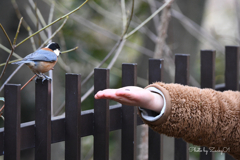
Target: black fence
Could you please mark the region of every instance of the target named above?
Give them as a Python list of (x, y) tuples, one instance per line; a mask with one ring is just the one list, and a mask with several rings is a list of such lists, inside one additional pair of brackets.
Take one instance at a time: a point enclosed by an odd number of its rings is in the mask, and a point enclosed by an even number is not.
[[(51, 119), (51, 81), (44, 81), (38, 80), (35, 89), (35, 121), (20, 124), (21, 115), (20, 110), (20, 85), (12, 84), (5, 85), (5, 114), (4, 128), (0, 128), (0, 155), (4, 155), (4, 160), (20, 160), (20, 150), (31, 148), (35, 148), (35, 160), (49, 160), (51, 157), (51, 144), (58, 142), (65, 141), (65, 160), (80, 160), (81, 141), (81, 137), (92, 135), (94, 136), (94, 159), (105, 160), (109, 159), (109, 132), (116, 130), (121, 129), (121, 160), (135, 160), (137, 147), (136, 132), (137, 125), (143, 124), (137, 113), (137, 108), (123, 105), (109, 106), (109, 101), (104, 99), (98, 100), (94, 99), (94, 109), (81, 112), (81, 75), (75, 74), (66, 74), (66, 95), (65, 116), (55, 117)], [(235, 90), (239, 90), (239, 47), (231, 46), (226, 46), (225, 84), (217, 85), (216, 89), (221, 91), (230, 89)], [(215, 51), (209, 50), (203, 50), (201, 53), (201, 88), (215, 88)], [(189, 68), (190, 56), (185, 54), (176, 54), (175, 59), (176, 68), (175, 83), (189, 85)], [(155, 160), (162, 159), (163, 152), (162, 151), (163, 143), (161, 135), (149, 129), (149, 160)], [(122, 64), (122, 86), (137, 85), (137, 64)], [(149, 59), (149, 83), (161, 81), (163, 74), (164, 61), (160, 59)], [(94, 69), (94, 94), (98, 91), (109, 87), (109, 69)], [(189, 159), (189, 149), (188, 144), (181, 139), (175, 139), (175, 149), (174, 154), (175, 160), (184, 160)], [(206, 155), (203, 151), (200, 155), (200, 160), (210, 160), (215, 158), (211, 152)], [(226, 160), (234, 159), (226, 154)]]

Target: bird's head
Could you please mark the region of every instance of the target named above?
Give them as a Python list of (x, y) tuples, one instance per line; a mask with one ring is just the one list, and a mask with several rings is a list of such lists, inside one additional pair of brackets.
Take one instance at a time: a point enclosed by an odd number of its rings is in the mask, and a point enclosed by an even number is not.
[(60, 45), (59, 47), (58, 43), (54, 42), (52, 42), (50, 43), (45, 47), (50, 49), (58, 56), (61, 54), (60, 49)]

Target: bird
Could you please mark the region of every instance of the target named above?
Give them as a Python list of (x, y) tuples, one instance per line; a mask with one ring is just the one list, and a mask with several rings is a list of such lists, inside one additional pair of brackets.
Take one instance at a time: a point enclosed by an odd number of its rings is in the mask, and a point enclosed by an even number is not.
[(60, 50), (60, 46), (55, 42), (50, 42), (46, 47), (39, 49), (23, 58), (21, 61), (15, 62), (12, 64), (19, 64), (17, 65), (25, 64), (31, 69), (33, 73), (37, 75), (37, 77), (35, 80), (39, 78), (42, 78), (42, 82), (44, 82), (46, 80), (52, 79), (43, 73), (48, 72), (48, 71), (53, 69), (53, 68), (57, 62), (58, 58), (61, 53)]

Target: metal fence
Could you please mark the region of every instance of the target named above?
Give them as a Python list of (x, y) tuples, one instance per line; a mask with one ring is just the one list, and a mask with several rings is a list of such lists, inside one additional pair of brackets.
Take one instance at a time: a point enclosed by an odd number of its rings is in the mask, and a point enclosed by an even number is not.
[[(109, 132), (116, 130), (121, 129), (121, 160), (136, 160), (137, 141), (136, 139), (137, 125), (144, 124), (137, 115), (137, 108), (123, 105), (109, 106), (109, 101), (104, 99), (94, 100), (94, 109), (81, 112), (81, 75), (75, 74), (66, 74), (66, 95), (65, 116), (55, 117), (51, 119), (51, 81), (44, 81), (38, 80), (35, 87), (35, 121), (20, 124), (21, 115), (20, 110), (20, 85), (14, 84), (7, 84), (5, 87), (5, 115), (4, 128), (0, 128), (0, 155), (4, 155), (4, 160), (20, 160), (20, 151), (29, 148), (35, 148), (35, 160), (49, 160), (51, 157), (51, 144), (58, 142), (65, 141), (65, 160), (71, 160), (80, 159), (81, 141), (81, 137), (92, 135), (94, 136), (94, 159), (105, 160), (109, 159)], [(226, 46), (225, 85), (217, 85), (216, 89), (221, 91), (229, 89), (234, 90), (239, 90), (239, 48), (234, 46)], [(201, 88), (215, 88), (215, 51), (209, 50), (203, 50), (201, 53)], [(185, 54), (176, 54), (175, 59), (176, 72), (175, 77), (175, 83), (189, 85), (189, 68), (190, 56)], [(163, 146), (162, 135), (159, 134), (149, 129), (149, 160), (155, 160), (162, 159), (163, 151), (162, 153)], [(122, 64), (122, 86), (137, 85), (137, 64)], [(149, 83), (161, 81), (163, 74), (164, 61), (160, 59), (149, 59)], [(109, 69), (94, 69), (94, 94), (98, 91), (109, 87)], [(175, 139), (174, 160), (184, 160), (189, 159), (189, 149), (188, 144), (181, 139)], [(213, 153), (209, 152), (208, 154), (200, 153), (200, 160), (207, 160), (214, 159)], [(226, 154), (226, 160), (234, 159)]]

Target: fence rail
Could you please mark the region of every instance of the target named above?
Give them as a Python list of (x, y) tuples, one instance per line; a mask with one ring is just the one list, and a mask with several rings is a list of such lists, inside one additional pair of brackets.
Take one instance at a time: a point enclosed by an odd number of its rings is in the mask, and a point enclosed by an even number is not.
[[(92, 135), (94, 136), (94, 159), (109, 159), (109, 132), (116, 130), (121, 129), (122, 138), (121, 143), (121, 159), (126, 160), (136, 160), (136, 155), (137, 143), (136, 139), (137, 135), (136, 130), (137, 125), (144, 124), (137, 115), (136, 107), (118, 105), (110, 106), (108, 100), (94, 100), (94, 109), (81, 112), (81, 75), (77, 74), (66, 74), (66, 97), (65, 116), (60, 116), (51, 118), (51, 81), (45, 81), (42, 84), (41, 80), (37, 81), (35, 89), (35, 113), (36, 117), (35, 121), (20, 124), (21, 115), (20, 110), (20, 85), (14, 84), (7, 84), (5, 87), (5, 119), (4, 128), (0, 128), (0, 155), (4, 155), (5, 160), (15, 159), (20, 160), (20, 151), (29, 148), (35, 148), (35, 159), (43, 159), (50, 160), (51, 150), (51, 144), (63, 141), (65, 141), (65, 159), (68, 160), (80, 159), (81, 141), (81, 137)], [(230, 89), (235, 90), (239, 90), (239, 47), (233, 46), (226, 46), (225, 83), (226, 84), (215, 86), (215, 51), (209, 50), (205, 50), (201, 51), (201, 88), (214, 88), (221, 91)], [(190, 56), (185, 54), (177, 54), (175, 57), (176, 72), (175, 77), (175, 83), (189, 85), (189, 70)], [(162, 159), (163, 155), (162, 149), (163, 147), (162, 135), (159, 134), (149, 129), (149, 160), (153, 160)], [(137, 85), (137, 64), (122, 64), (122, 86)], [(109, 87), (109, 69), (94, 69), (94, 94), (98, 91)], [(161, 59), (149, 59), (149, 83), (162, 80), (164, 61)], [(188, 144), (181, 139), (175, 139), (175, 143), (174, 160), (185, 160), (189, 158)], [(200, 154), (200, 159), (209, 160), (214, 159), (214, 155), (210, 152), (208, 155)], [(228, 160), (234, 159), (226, 153), (225, 159)]]

